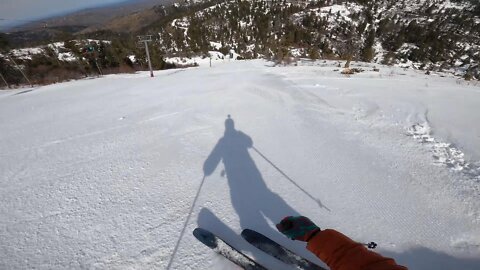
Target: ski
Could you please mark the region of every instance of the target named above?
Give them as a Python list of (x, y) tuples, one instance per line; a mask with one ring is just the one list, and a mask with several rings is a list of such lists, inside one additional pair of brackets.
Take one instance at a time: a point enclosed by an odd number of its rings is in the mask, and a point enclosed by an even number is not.
[(266, 268), (243, 253), (223, 240), (219, 237), (212, 233), (204, 229), (200, 228), (196, 228), (193, 232), (193, 234), (199, 241), (227, 259), (246, 270), (268, 270)]
[(293, 266), (298, 269), (311, 270), (326, 270), (326, 269), (298, 255), (281, 245), (262, 234), (250, 229), (244, 229), (241, 234), (244, 239), (251, 244), (257, 248), (270, 255), (285, 263)]

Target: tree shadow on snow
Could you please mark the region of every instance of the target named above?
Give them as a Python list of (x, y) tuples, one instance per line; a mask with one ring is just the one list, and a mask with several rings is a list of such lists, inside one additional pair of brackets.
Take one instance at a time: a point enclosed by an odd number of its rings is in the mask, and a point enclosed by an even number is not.
[(459, 258), (423, 247), (417, 247), (401, 253), (382, 252), (382, 255), (395, 258), (396, 262), (406, 266), (410, 269), (427, 269), (450, 270), (476, 270), (480, 269), (480, 258)]
[[(297, 246), (301, 254), (305, 247), (286, 238), (269, 225), (268, 221), (274, 223), (278, 223), (283, 217), (291, 215), (299, 215), (299, 213), (286, 203), (280, 196), (269, 189), (266, 185), (259, 170), (258, 169), (248, 150), (253, 147), (253, 141), (249, 136), (241, 131), (235, 129), (234, 122), (229, 115), (225, 122), (225, 131), (224, 135), (217, 143), (204, 163), (203, 167), (204, 175), (207, 176), (211, 175), (222, 161), (225, 170), (220, 173), (226, 176), (229, 184), (231, 201), (234, 208), (240, 220), (240, 224), (242, 229), (248, 228), (256, 230), (266, 235), (279, 242), (288, 243), (292, 247)], [(214, 231), (227, 241), (233, 241), (243, 249), (250, 249), (245, 245), (246, 241), (238, 241), (239, 233), (232, 230), (209, 210), (205, 208), (199, 213), (198, 220), (198, 225), (206, 229)]]

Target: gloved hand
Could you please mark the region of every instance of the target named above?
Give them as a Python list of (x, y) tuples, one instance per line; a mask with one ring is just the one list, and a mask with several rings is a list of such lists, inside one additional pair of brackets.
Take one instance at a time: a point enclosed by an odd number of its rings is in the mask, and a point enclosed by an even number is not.
[(302, 216), (287, 216), (278, 224), (276, 226), (278, 230), (292, 240), (296, 240), (308, 242), (313, 236), (320, 232), (320, 228), (313, 223), (309, 218)]

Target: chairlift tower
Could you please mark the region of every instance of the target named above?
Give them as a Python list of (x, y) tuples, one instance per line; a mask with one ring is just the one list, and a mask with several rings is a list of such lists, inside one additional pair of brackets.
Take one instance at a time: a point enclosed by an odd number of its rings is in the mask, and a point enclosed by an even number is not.
[(148, 42), (151, 42), (152, 40), (152, 35), (146, 35), (144, 36), (137, 36), (138, 40), (138, 43), (141, 44), (143, 43), (145, 47), (146, 54), (149, 67), (151, 77), (154, 77), (153, 71), (150, 58), (149, 50), (148, 46)]

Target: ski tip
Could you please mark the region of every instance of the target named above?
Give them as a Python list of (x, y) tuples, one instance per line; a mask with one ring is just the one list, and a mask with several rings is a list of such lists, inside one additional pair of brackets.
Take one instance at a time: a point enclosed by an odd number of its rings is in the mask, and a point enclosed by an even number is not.
[(241, 236), (245, 238), (246, 237), (256, 233), (256, 232), (250, 229), (243, 229), (241, 233)]
[(267, 237), (260, 233), (254, 230), (249, 229), (245, 229), (241, 232), (241, 236), (248, 242), (251, 242), (266, 241), (270, 240)]
[(195, 230), (194, 228), (193, 234), (199, 241), (211, 248), (216, 248), (217, 246), (216, 236), (207, 230), (200, 228), (196, 228)]

